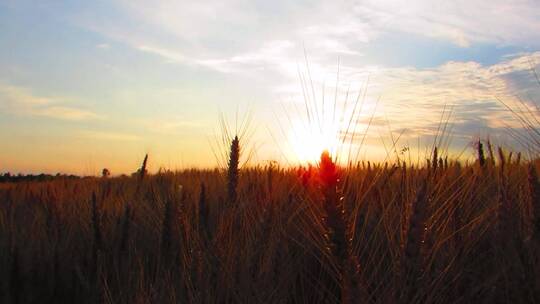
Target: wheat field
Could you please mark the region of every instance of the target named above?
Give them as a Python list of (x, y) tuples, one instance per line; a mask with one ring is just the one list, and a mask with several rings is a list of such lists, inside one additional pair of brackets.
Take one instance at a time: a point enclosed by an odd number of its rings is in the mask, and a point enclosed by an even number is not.
[(60, 178), (43, 182), (2, 183), (0, 190), (0, 235), (1, 299), (3, 303), (370, 303), (533, 303), (539, 301), (540, 189), (536, 162), (521, 160), (521, 155), (507, 153), (501, 149), (487, 153), (479, 144), (474, 163), (465, 164), (437, 156), (437, 149), (424, 164), (360, 162), (344, 167), (335, 164), (325, 152), (316, 166), (285, 168), (276, 165), (239, 167), (234, 140), (227, 169), (164, 171), (151, 175), (146, 172), (146, 158), (137, 175), (129, 177), (72, 179)]

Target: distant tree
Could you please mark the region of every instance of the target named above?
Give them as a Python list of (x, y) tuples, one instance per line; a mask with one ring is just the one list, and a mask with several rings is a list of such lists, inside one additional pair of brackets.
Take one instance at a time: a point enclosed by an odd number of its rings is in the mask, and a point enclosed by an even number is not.
[(107, 178), (110, 177), (111, 174), (109, 169), (105, 168), (102, 171), (102, 176), (103, 178)]

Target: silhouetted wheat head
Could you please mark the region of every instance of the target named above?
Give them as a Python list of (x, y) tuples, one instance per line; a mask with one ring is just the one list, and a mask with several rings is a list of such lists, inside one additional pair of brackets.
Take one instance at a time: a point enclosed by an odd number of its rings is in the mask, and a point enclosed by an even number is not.
[(319, 166), (319, 175), (323, 196), (323, 207), (325, 214), (323, 221), (326, 227), (328, 245), (332, 254), (337, 261), (341, 287), (341, 294), (335, 298), (341, 299), (341, 303), (349, 304), (367, 298), (365, 287), (360, 280), (361, 270), (356, 256), (352, 255), (352, 247), (348, 224), (345, 215), (343, 192), (340, 183), (340, 171), (332, 159), (328, 151), (324, 151), (321, 155)]
[(237, 191), (239, 176), (239, 162), (241, 150), (240, 143), (238, 136), (235, 136), (231, 142), (228, 162), (227, 177), (227, 192), (228, 202), (232, 203), (236, 202), (237, 196)]

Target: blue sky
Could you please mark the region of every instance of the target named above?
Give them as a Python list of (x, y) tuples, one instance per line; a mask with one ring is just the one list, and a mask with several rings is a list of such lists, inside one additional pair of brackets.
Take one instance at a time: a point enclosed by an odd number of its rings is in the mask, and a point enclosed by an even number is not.
[[(530, 70), (540, 65), (540, 4), (534, 1), (339, 1), (140, 1), (0, 1), (0, 152), (0, 171), (96, 173), (108, 166), (115, 174), (133, 171), (145, 153), (150, 152), (154, 171), (160, 167), (215, 166), (216, 160), (211, 148), (219, 131), (218, 116), (222, 112), (233, 125), (236, 111), (253, 114), (251, 145), (256, 148), (256, 161), (274, 159), (292, 163), (308, 144), (300, 138), (321, 136), (305, 125), (304, 101), (301, 78), (311, 76), (314, 89), (311, 106), (322, 109), (322, 94), (328, 100), (335, 98), (347, 117), (352, 115), (345, 102), (347, 87), (353, 92), (365, 89), (365, 105), (354, 120), (359, 122), (354, 132), (364, 134), (368, 117), (375, 117), (359, 155), (369, 157), (385, 154), (392, 132), (402, 133), (398, 146), (412, 146), (419, 138), (428, 143), (436, 130), (445, 104), (453, 109), (453, 149), (460, 150), (474, 139), (488, 134), (502, 144), (516, 148), (504, 132), (506, 126), (518, 127), (496, 98), (513, 103), (519, 97), (531, 102), (539, 101), (540, 87)], [(340, 73), (336, 91), (338, 60)]]

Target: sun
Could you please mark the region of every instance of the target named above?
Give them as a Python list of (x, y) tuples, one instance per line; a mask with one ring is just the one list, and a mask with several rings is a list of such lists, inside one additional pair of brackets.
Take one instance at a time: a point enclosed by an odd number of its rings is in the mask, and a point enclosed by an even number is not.
[[(314, 86), (311, 70), (306, 61), (306, 70), (298, 69), (301, 81), (300, 85), (302, 94), (298, 96), (300, 100), (303, 96), (303, 104), (293, 96), (286, 100), (288, 102), (283, 104), (284, 115), (276, 117), (280, 130), (287, 142), (283, 143), (276, 142), (278, 146), (284, 144), (289, 153), (284, 153), (288, 163), (308, 163), (315, 164), (319, 162), (323, 152), (327, 151), (332, 157), (333, 161), (345, 164), (357, 158), (370, 125), (371, 118), (367, 124), (362, 122), (365, 110), (372, 109), (374, 115), (377, 103), (370, 100), (367, 94), (369, 82), (369, 76), (360, 83), (352, 85), (359, 88), (351, 89), (351, 83), (343, 86), (339, 81), (339, 61), (335, 81), (335, 87), (325, 88), (326, 77), (316, 74)], [(315, 92), (320, 88), (314, 89), (322, 83), (321, 95)], [(282, 120), (281, 116), (287, 118)], [(361, 140), (357, 142), (360, 136)]]
[(293, 121), (291, 128), (289, 129), (288, 140), (292, 149), (292, 153), (298, 162), (303, 163), (316, 163), (320, 158), (323, 151), (328, 151), (331, 155), (335, 155), (336, 150), (339, 145), (339, 126), (329, 122), (321, 125), (313, 123), (309, 123), (300, 119)]

